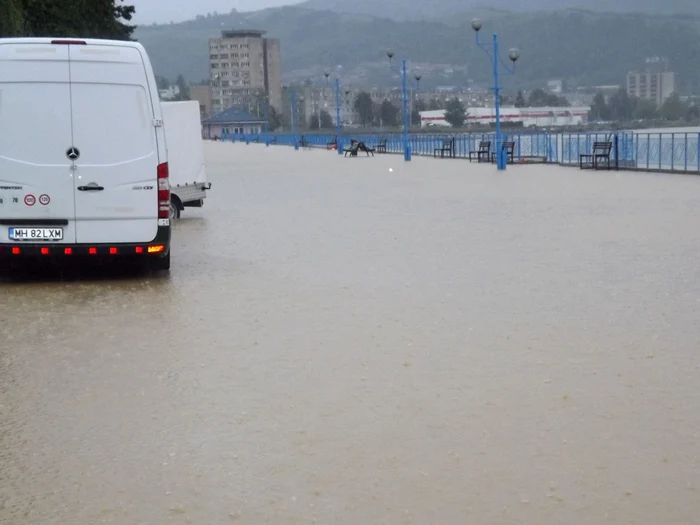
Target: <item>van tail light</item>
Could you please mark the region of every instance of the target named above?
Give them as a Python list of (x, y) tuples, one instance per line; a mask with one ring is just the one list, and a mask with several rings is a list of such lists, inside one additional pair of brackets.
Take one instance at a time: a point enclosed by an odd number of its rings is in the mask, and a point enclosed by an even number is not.
[(168, 163), (163, 163), (158, 165), (157, 169), (158, 185), (158, 219), (168, 219), (170, 215), (170, 201), (171, 197), (170, 192)]
[(87, 42), (83, 40), (69, 39), (55, 39), (51, 41), (51, 44), (56, 45), (87, 45)]

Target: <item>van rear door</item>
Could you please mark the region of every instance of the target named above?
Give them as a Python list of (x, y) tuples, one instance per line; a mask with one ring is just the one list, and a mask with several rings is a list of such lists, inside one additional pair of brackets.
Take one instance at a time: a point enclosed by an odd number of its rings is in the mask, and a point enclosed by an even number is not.
[(143, 58), (137, 48), (94, 44), (91, 40), (88, 45), (69, 45), (74, 146), (79, 150), (74, 179), (75, 199), (76, 235), (78, 243), (123, 243), (148, 242), (155, 238), (158, 228), (158, 147), (150, 89), (157, 89), (149, 86)]
[(5, 41), (0, 40), (0, 243), (20, 241), (49, 241), (53, 243), (72, 243), (76, 241), (74, 214), (74, 195), (71, 162), (67, 155), (72, 143), (70, 99), (69, 54), (67, 47), (48, 43)]

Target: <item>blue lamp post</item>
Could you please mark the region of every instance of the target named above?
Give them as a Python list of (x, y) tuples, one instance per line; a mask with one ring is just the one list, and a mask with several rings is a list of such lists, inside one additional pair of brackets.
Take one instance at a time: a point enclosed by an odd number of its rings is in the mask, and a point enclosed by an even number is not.
[[(335, 83), (334, 86), (335, 90), (336, 130), (336, 147), (338, 155), (343, 154), (343, 150), (341, 146), (340, 133), (341, 135), (341, 115), (340, 82), (340, 77), (338, 74), (335, 79)], [(326, 87), (328, 84), (329, 77), (330, 73), (327, 69), (324, 73), (326, 80)], [(339, 71), (342, 66), (338, 66)]]
[(496, 120), (496, 148), (497, 170), (505, 170), (507, 165), (507, 152), (503, 151), (502, 145), (503, 141), (501, 130), (500, 105), (499, 68), (499, 62), (502, 64), (507, 74), (515, 75), (515, 64), (521, 55), (517, 48), (511, 48), (509, 51), (509, 58), (513, 66), (509, 66), (501, 57), (499, 51), (499, 45), (497, 33), (493, 33), (493, 43), (480, 42), (479, 33), (482, 27), (482, 21), (477, 19), (472, 21), (472, 27), (476, 34), (476, 43), (489, 57), (492, 63), (494, 79), (494, 88), (493, 86)]
[(269, 97), (266, 96), (263, 100), (264, 104), (264, 133), (268, 135), (269, 129)]
[[(402, 67), (399, 73), (401, 78), (402, 86), (402, 103), (403, 125), (403, 143), (404, 161), (411, 161), (411, 149), (409, 139), (409, 126), (410, 124), (408, 106), (407, 79), (408, 74), (407, 69), (407, 60), (403, 59), (402, 62)], [(392, 60), (394, 56), (394, 52), (389, 49), (386, 53), (389, 60), (389, 66), (391, 71), (398, 72), (392, 65)], [(421, 75), (415, 75), (415, 79), (418, 86), (421, 78)]]
[(290, 106), (292, 130), (294, 147), (295, 150), (299, 150), (298, 127), (299, 113), (299, 109), (298, 104), (303, 103), (304, 99), (303, 97), (297, 97), (295, 90), (291, 89), (290, 92)]

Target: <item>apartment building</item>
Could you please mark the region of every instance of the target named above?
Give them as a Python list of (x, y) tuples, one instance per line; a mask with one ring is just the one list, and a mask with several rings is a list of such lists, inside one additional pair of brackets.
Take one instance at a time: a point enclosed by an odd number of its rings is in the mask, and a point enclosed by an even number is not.
[(280, 40), (264, 38), (265, 31), (257, 30), (224, 30), (219, 38), (209, 39), (209, 66), (212, 97), (212, 112), (216, 113), (232, 107), (244, 108), (249, 111), (263, 99), (267, 98), (271, 106), (278, 110), (282, 109), (282, 96), (280, 66)]
[(632, 71), (628, 72), (626, 86), (627, 94), (645, 100), (649, 100), (655, 103), (657, 107), (661, 107), (676, 89), (675, 74), (674, 72), (651, 69), (647, 69), (644, 71)]

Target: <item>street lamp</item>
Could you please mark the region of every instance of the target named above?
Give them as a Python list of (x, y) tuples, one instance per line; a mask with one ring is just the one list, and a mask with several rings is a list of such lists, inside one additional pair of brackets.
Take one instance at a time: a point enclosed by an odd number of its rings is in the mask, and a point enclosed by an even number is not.
[[(340, 78), (340, 74), (339, 72), (342, 68), (342, 66), (337, 66), (336, 71), (335, 86), (336, 118), (336, 148), (339, 155), (343, 154), (343, 150), (341, 146), (340, 136), (341, 130), (341, 117)], [(326, 84), (327, 86), (330, 74), (329, 70), (325, 70), (324, 74), (326, 78)]]
[[(402, 84), (402, 102), (403, 124), (403, 141), (404, 161), (411, 161), (411, 151), (408, 132), (409, 132), (408, 96), (407, 93), (407, 61), (403, 59), (400, 73)], [(392, 60), (395, 55), (393, 50), (387, 50), (386, 54), (389, 60), (389, 67), (391, 71), (396, 71), (393, 67)], [(416, 83), (420, 83), (421, 75), (416, 74), (415, 77)]]
[(290, 89), (290, 108), (292, 129), (294, 144), (294, 149), (297, 150), (299, 149), (298, 131), (298, 125), (299, 111), (298, 104), (304, 102), (304, 97), (302, 96), (297, 97), (295, 89)]
[(499, 53), (499, 45), (497, 33), (493, 33), (493, 43), (480, 42), (479, 33), (483, 25), (480, 19), (474, 19), (472, 22), (472, 28), (476, 34), (476, 43), (489, 57), (492, 63), (494, 79), (494, 85), (493, 89), (494, 93), (496, 120), (496, 148), (497, 170), (505, 170), (507, 163), (507, 152), (502, 149), (502, 141), (500, 111), (500, 100), (499, 71), (498, 64), (501, 63), (508, 74), (515, 75), (515, 63), (520, 57), (520, 51), (516, 48), (511, 48), (508, 53), (508, 57), (513, 66), (509, 66), (501, 57)]
[[(328, 86), (330, 73), (327, 69), (324, 70), (325, 82), (323, 89), (322, 98), (322, 102), (325, 109), (326, 97), (326, 91)], [(319, 104), (318, 117), (318, 127), (321, 131), (321, 117), (322, 111), (321, 104)]]

